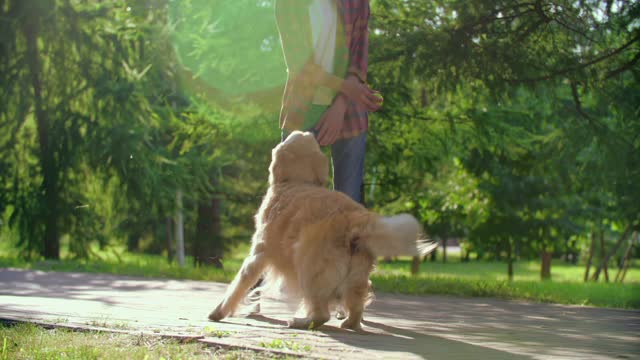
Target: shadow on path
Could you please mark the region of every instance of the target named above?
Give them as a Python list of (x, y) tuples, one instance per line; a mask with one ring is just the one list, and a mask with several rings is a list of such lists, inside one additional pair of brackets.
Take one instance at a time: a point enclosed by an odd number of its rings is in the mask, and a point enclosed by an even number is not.
[(75, 324), (100, 323), (118, 323), (131, 328), (202, 333), (207, 326), (234, 334), (227, 339), (230, 343), (256, 345), (263, 339), (296, 338), (313, 344), (320, 355), (328, 358), (339, 357), (346, 351), (350, 357), (373, 359), (382, 354), (384, 358), (411, 356), (440, 359), (473, 358), (483, 359), (568, 358), (628, 359), (640, 357), (640, 311), (542, 304), (483, 298), (461, 298), (441, 296), (415, 296), (379, 294), (365, 313), (365, 335), (340, 329), (335, 318), (317, 331), (298, 331), (286, 328), (287, 321), (294, 314), (282, 303), (265, 304), (262, 315), (227, 319), (219, 323), (207, 322), (206, 315), (223, 297), (227, 284), (200, 281), (157, 279), (96, 274), (35, 271), (12, 269), (0, 269), (0, 317), (12, 317), (17, 319), (49, 321), (59, 318)]

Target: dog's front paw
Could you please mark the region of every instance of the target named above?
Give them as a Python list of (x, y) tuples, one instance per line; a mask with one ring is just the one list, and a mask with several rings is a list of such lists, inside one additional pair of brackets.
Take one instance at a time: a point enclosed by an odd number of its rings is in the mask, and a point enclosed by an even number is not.
[(315, 328), (314, 324), (312, 320), (308, 318), (295, 318), (287, 323), (290, 328), (299, 329), (305, 329), (303, 330), (311, 329)]
[(303, 318), (295, 318), (288, 322), (289, 328), (309, 330), (315, 329), (319, 327), (328, 321), (328, 319), (323, 319)]
[(362, 332), (363, 330), (362, 326), (359, 320), (356, 320), (352, 318), (348, 318), (342, 322), (340, 326), (341, 328), (346, 329), (350, 329), (355, 331)]
[(219, 321), (226, 317), (226, 315), (222, 310), (222, 303), (221, 303), (209, 314), (208, 319), (212, 321)]

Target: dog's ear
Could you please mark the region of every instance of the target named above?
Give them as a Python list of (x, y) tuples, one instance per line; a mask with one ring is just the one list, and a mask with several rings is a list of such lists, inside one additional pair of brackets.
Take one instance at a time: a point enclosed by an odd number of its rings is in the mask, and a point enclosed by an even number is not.
[(293, 156), (280, 145), (272, 150), (272, 161), (269, 168), (269, 183), (272, 184), (281, 183), (287, 180), (287, 170), (289, 161)]
[(327, 158), (321, 151), (317, 151), (316, 155), (312, 161), (312, 169), (315, 176), (315, 181), (318, 185), (323, 186), (327, 183), (329, 174), (329, 163)]

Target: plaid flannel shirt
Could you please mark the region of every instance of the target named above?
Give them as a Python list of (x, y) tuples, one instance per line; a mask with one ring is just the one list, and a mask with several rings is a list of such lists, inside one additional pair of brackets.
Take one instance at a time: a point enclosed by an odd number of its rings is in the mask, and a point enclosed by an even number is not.
[[(280, 117), (280, 127), (289, 131), (301, 129), (303, 122), (317, 88), (321, 86), (327, 87), (338, 93), (344, 79), (348, 75), (355, 75), (364, 83), (367, 79), (368, 45), (368, 22), (370, 14), (369, 0), (337, 0), (337, 9), (339, 17), (336, 41), (336, 59), (334, 73), (330, 75), (314, 62), (310, 22), (308, 10), (310, 0), (277, 0), (276, 5), (276, 17), (288, 73), (288, 77), (283, 96)], [(347, 110), (339, 138), (349, 138), (368, 130), (368, 113), (364, 106), (347, 99)]]

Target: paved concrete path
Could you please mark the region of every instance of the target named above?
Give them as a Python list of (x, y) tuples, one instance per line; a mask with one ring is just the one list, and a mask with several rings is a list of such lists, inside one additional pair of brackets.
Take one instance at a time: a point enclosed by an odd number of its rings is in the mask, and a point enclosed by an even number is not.
[(528, 303), (480, 298), (461, 298), (438, 296), (425, 297), (379, 294), (365, 313), (365, 329), (369, 334), (359, 334), (338, 328), (339, 322), (334, 319), (316, 331), (289, 330), (285, 324), (292, 314), (283, 304), (272, 301), (262, 306), (262, 316), (228, 318), (219, 323), (208, 322), (206, 316), (222, 297), (227, 285), (212, 282), (153, 279), (96, 274), (50, 272), (8, 269), (0, 269), (0, 319), (27, 321), (91, 329), (188, 337), (220, 346), (258, 348), (276, 348), (285, 343), (290, 349), (282, 352), (313, 358), (345, 359), (542, 359), (640, 359), (640, 311), (618, 310)]

